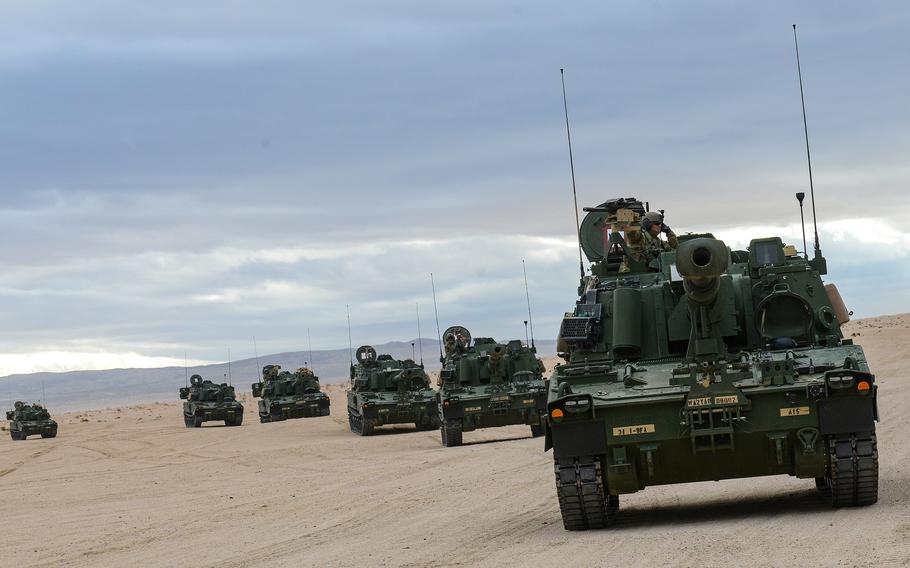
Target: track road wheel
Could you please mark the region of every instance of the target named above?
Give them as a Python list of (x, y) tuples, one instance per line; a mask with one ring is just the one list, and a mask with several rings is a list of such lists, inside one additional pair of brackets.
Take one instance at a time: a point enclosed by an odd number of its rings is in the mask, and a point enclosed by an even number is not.
[(362, 417), (361, 436), (368, 436), (374, 434), (375, 428), (375, 421), (376, 420)]
[(463, 424), (461, 419), (449, 419), (443, 421), (441, 428), (441, 436), (443, 447), (452, 447), (461, 446), (463, 442)]
[(193, 427), (198, 428), (202, 427), (203, 421), (204, 421), (202, 416), (193, 416), (193, 421), (192, 423)]
[(607, 494), (600, 457), (582, 457), (556, 458), (555, 463), (556, 486), (563, 523), (566, 530), (582, 530), (608, 527), (615, 521), (619, 510), (619, 497)]
[(532, 425), (530, 426), (532, 437), (536, 438), (540, 437), (544, 435), (544, 427), (542, 423), (537, 425)]
[(828, 451), (828, 471), (825, 479), (829, 487), (831, 504), (835, 507), (846, 507), (870, 505), (878, 501), (878, 458), (876, 437), (874, 432), (857, 434), (829, 436), (826, 440)]

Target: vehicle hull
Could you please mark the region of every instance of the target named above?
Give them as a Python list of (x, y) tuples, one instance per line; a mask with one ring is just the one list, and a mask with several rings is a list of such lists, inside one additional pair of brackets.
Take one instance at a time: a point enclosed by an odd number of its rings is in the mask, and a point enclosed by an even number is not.
[(32, 435), (41, 435), (42, 438), (52, 438), (57, 436), (58, 424), (53, 420), (40, 420), (38, 421), (14, 421), (10, 422), (10, 435), (12, 440), (23, 440)]
[(352, 432), (361, 435), (369, 435), (374, 428), (390, 425), (403, 424), (414, 424), (418, 430), (431, 430), (439, 428), (439, 414), (435, 398), (399, 399), (395, 394), (388, 398), (380, 397), (364, 398), (354, 392), (349, 392), (347, 406), (349, 421)]
[(243, 407), (240, 403), (228, 404), (209, 404), (197, 402), (184, 402), (183, 407), (183, 414), (186, 427), (199, 427), (205, 422), (218, 421), (222, 421), (229, 426), (241, 426), (243, 417)]
[(323, 395), (292, 400), (282, 400), (260, 399), (258, 403), (260, 422), (275, 422), (294, 419), (326, 416), (330, 415), (330, 400), (327, 396)]

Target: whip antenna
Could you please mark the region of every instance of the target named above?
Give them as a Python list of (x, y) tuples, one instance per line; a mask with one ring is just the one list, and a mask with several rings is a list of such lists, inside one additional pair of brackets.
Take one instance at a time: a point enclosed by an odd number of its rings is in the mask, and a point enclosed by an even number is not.
[(419, 303), (415, 303), (417, 320), (418, 337), (417, 341), (419, 349), (420, 359), (420, 364), (422, 368), (424, 365), (423, 355), (422, 348), (422, 339), (420, 322), (419, 307)]
[(347, 315), (347, 320), (349, 340), (349, 351), (350, 363), (353, 368), (353, 357), (352, 338), (351, 331), (350, 312), (349, 305), (346, 305)]
[(802, 232), (803, 246), (804, 258), (808, 260), (807, 242), (806, 240), (805, 225), (803, 205), (803, 201), (805, 196), (805, 192), (797, 192), (796, 197), (799, 203), (800, 208), (801, 226)]
[(434, 308), (437, 331), (440, 358), (440, 362), (444, 361), (442, 346), (441, 334), (438, 315), (438, 310), (435, 291), (435, 284), (434, 280), (433, 273), (430, 273), (432, 292)]
[(574, 161), (572, 147), (568, 113), (564, 74), (564, 69), (560, 68), (564, 105), (564, 109), (569, 155), (575, 217), (576, 219), (576, 234), (578, 242), (579, 262), (581, 276), (583, 279), (585, 274), (582, 254), (579, 214), (578, 211), (576, 185), (574, 167)]
[(189, 386), (188, 377), (188, 372), (187, 355), (186, 350), (184, 355), (185, 363), (185, 382), (187, 388)]
[(229, 386), (232, 386), (232, 381), (231, 362), (231, 358), (230, 347), (228, 347), (228, 378)]
[(799, 55), (797, 33), (795, 24), (792, 24), (799, 80), (801, 101), (807, 157), (810, 188), (810, 197), (812, 210), (815, 245), (815, 249), (814, 253), (816, 258), (821, 257), (821, 252), (817, 228), (815, 201), (814, 198), (814, 189), (809, 142), (803, 84)]
[(258, 354), (258, 349), (256, 341), (255, 334), (252, 339), (254, 347), (254, 352), (256, 359), (257, 373), (259, 378), (259, 382), (263, 381), (262, 380), (261, 369), (260, 362)]
[(310, 328), (307, 328), (308, 347), (309, 355), (309, 359), (310, 369), (312, 370), (314, 369), (314, 365), (311, 339)]
[(533, 325), (531, 313), (531, 308), (529, 292), (525, 261), (523, 258), (522, 263), (525, 287), (527, 304), (530, 328), (530, 346), (534, 349), (534, 342)]

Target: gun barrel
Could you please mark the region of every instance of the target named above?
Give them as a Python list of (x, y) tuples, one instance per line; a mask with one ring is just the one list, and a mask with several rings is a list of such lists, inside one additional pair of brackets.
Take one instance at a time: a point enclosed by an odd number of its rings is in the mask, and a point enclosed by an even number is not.
[(684, 286), (688, 299), (697, 304), (709, 304), (713, 302), (718, 292), (720, 276), (726, 272), (730, 260), (729, 251), (723, 241), (711, 238), (698, 238), (685, 241), (678, 246), (676, 256), (676, 264), (677, 270), (684, 280)]

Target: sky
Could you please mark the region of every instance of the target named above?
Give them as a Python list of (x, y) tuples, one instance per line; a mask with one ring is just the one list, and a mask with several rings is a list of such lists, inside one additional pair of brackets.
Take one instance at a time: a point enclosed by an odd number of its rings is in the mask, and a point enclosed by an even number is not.
[(254, 335), (259, 353), (305, 349), (309, 330), (314, 350), (348, 344), (347, 307), (354, 345), (417, 337), (417, 309), (424, 338), (436, 335), (430, 275), (434, 275), (440, 325), (464, 324), (476, 335), (523, 338), (527, 309), (521, 265), (526, 263), (535, 335), (554, 338), (563, 312), (573, 307), (579, 273), (559, 68), (565, 68), (579, 207), (632, 195), (666, 210), (666, 221), (677, 233), (711, 231), (734, 246), (775, 233), (801, 246), (795, 192), (809, 190), (791, 23), (798, 24), (821, 243), (834, 282), (857, 317), (910, 311), (908, 199), (910, 5), (903, 3), (799, 2), (638, 2), (353, 1), (163, 2), (5, 0), (0, 9), (0, 373), (182, 364), (252, 356)]

